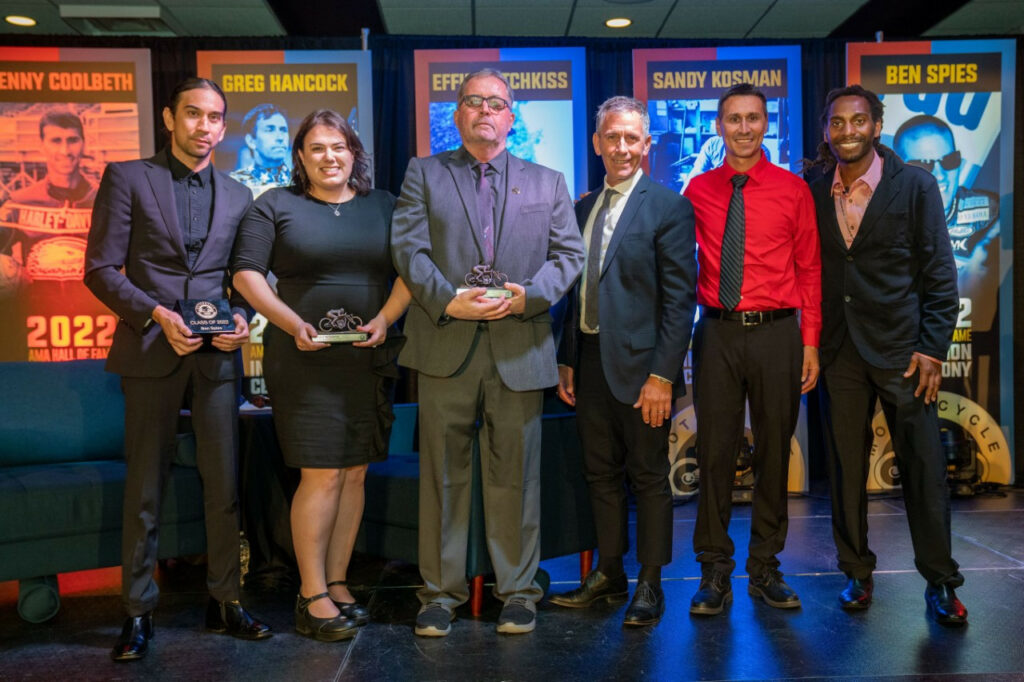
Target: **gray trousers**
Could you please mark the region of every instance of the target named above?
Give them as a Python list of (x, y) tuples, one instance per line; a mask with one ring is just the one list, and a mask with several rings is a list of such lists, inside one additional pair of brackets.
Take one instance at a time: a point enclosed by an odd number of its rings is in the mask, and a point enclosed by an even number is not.
[(453, 609), (469, 599), (466, 575), (467, 544), (472, 494), (472, 458), (474, 437), (479, 433), (482, 488), (487, 544), (496, 579), (494, 596), (504, 602), (515, 595), (538, 602), (544, 592), (533, 583), (540, 557), (540, 465), (542, 390), (516, 392), (506, 388), (497, 371), (485, 325), (481, 326), (464, 365), (452, 377), (419, 376), (420, 479), (419, 564), (424, 586), (417, 595), (422, 603), (439, 602)]
[(161, 503), (175, 449), (179, 413), (187, 393), (191, 398), (192, 422), (196, 437), (198, 469), (202, 480), (208, 557), (207, 585), (211, 596), (222, 602), (239, 599), (239, 514), (237, 489), (238, 393), (236, 380), (211, 381), (199, 370), (194, 356), (187, 356), (170, 376), (156, 378), (123, 377), (126, 405), (125, 461), (126, 465), (122, 543), (122, 599), (128, 615), (137, 616), (153, 609), (158, 602), (159, 590), (153, 578), (157, 555)]

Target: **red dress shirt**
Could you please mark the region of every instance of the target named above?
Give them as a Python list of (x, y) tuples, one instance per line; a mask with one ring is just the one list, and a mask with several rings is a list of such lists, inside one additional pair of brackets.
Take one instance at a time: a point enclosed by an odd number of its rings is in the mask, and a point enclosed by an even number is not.
[[(798, 176), (771, 163), (763, 155), (758, 163), (746, 173), (749, 178), (744, 187), (745, 229), (745, 248), (743, 282), (738, 311), (764, 311), (787, 308), (799, 308), (803, 345), (818, 347), (821, 328), (821, 274), (819, 238), (813, 200), (807, 184)], [(737, 172), (726, 162), (721, 166), (698, 176), (690, 182), (684, 194), (691, 200), (695, 212), (699, 270), (697, 293), (698, 304), (721, 308), (719, 297), (720, 259), (727, 211), (733, 188), (730, 179)]]

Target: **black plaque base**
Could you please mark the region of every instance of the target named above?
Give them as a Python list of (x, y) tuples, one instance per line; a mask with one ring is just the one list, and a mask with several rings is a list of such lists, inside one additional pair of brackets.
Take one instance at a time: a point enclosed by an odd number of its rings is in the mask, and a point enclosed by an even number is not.
[(180, 299), (175, 305), (175, 310), (181, 317), (192, 333), (203, 335), (235, 332), (235, 323), (228, 299)]

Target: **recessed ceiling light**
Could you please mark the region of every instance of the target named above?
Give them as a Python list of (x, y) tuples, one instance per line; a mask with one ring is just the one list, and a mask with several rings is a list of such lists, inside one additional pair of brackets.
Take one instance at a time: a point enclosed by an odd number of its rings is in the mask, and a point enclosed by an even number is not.
[(622, 17), (618, 18), (613, 18), (606, 20), (605, 25), (610, 28), (624, 28), (629, 26), (633, 23), (630, 19)]
[(16, 26), (25, 27), (31, 27), (36, 25), (36, 20), (28, 16), (16, 15), (7, 15), (5, 18), (6, 22)]

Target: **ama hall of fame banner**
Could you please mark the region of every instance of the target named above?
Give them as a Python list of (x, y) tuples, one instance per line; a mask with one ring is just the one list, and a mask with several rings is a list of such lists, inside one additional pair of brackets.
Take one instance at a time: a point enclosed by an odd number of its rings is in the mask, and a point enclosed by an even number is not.
[(59, 361), (106, 358), (118, 318), (95, 298), (83, 284), (85, 249), (96, 191), (107, 163), (151, 156), (154, 136), (149, 50), (42, 48), (0, 48), (0, 361)]
[[(292, 173), (292, 139), (305, 116), (317, 109), (330, 108), (342, 115), (357, 133), (366, 150), (373, 155), (371, 52), (367, 51), (200, 51), (196, 53), (198, 75), (213, 80), (224, 90), (228, 106), (225, 137), (212, 156), (214, 165), (251, 189), (255, 198), (270, 188), (290, 185)], [(243, 346), (244, 374), (243, 393), (251, 400), (257, 396), (266, 396), (262, 367), (263, 351), (263, 333), (268, 321), (257, 313), (251, 323), (250, 342)]]
[[(726, 150), (716, 124), (718, 99), (729, 88), (740, 83), (750, 83), (765, 93), (768, 119), (761, 152), (774, 164), (796, 173), (802, 160), (801, 55), (799, 46), (728, 47), (643, 49), (633, 51), (634, 96), (647, 104), (651, 122), (652, 143), (645, 169), (653, 180), (681, 193), (695, 176), (723, 164)], [(698, 492), (699, 480), (695, 450), (696, 426), (692, 402), (691, 355), (687, 353), (684, 375), (688, 388), (686, 396), (677, 402), (670, 434), (670, 480), (674, 497), (684, 501)], [(808, 487), (806, 460), (806, 409), (802, 407), (791, 447), (788, 483), (789, 491), (806, 491)], [(733, 496), (736, 501), (749, 501), (753, 479), (750, 461), (753, 440), (748, 418), (745, 430), (746, 441), (737, 454), (737, 472)]]
[[(938, 407), (954, 490), (978, 482), (1011, 483), (1014, 469), (1009, 443), (1013, 443), (1012, 323), (1011, 261), (1012, 257), (1014, 89), (1015, 45), (1012, 39), (881, 43), (852, 43), (847, 46), (847, 79), (877, 93), (885, 106), (881, 141), (907, 163), (926, 169), (936, 179), (945, 208), (947, 227), (957, 267), (960, 308), (952, 344), (945, 360)], [(886, 489), (899, 484), (884, 417), (876, 415), (869, 488)]]
[(563, 172), (570, 193), (574, 198), (587, 191), (587, 156), (591, 148), (587, 135), (585, 52), (584, 48), (496, 48), (461, 50), (416, 50), (414, 59), (417, 156), (427, 156), (459, 147), (461, 143), (453, 118), (457, 106), (456, 93), (466, 75), (485, 67), (498, 69), (508, 78), (514, 97), (513, 111), (516, 118), (508, 138), (507, 149), (516, 156)]

